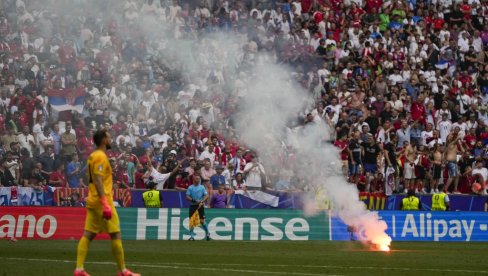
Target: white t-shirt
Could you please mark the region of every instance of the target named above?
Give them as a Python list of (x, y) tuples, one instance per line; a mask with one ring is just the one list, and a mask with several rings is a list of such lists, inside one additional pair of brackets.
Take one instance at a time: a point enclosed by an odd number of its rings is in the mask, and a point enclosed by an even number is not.
[(35, 144), (35, 140), (33, 136), (34, 135), (29, 134), (25, 135), (23, 133), (19, 135), (18, 134), (18, 139), (20, 144), (22, 148), (26, 148), (31, 153), (32, 153), (32, 149), (31, 142)]
[(422, 131), (421, 134), (422, 141), (422, 145), (427, 146), (427, 140), (428, 138), (432, 138), (433, 136), (433, 131)]
[(158, 143), (162, 142), (162, 143), (166, 144), (169, 139), (171, 138), (168, 134), (164, 133), (164, 134), (157, 133), (149, 137), (150, 140), (157, 144)]
[(485, 183), (488, 179), (488, 169), (483, 167), (481, 169), (475, 168), (472, 170), (472, 174), (473, 176), (477, 174), (480, 174), (483, 178), (483, 179)]
[(447, 137), (451, 131), (452, 127), (452, 125), (450, 121), (440, 121), (438, 124), (438, 128), (440, 133), (440, 137), (443, 143), (445, 143)]
[(206, 158), (210, 159), (211, 166), (213, 169), (214, 165), (215, 157), (215, 153), (211, 153), (207, 151), (203, 151), (205, 152), (202, 152), (198, 159), (199, 160), (205, 160)]
[(246, 186), (249, 187), (261, 188), (262, 187), (261, 180), (261, 172), (264, 173), (264, 169), (262, 165), (260, 164), (259, 163), (257, 167), (252, 168), (253, 166), (253, 162), (249, 162), (251, 163), (247, 163), (244, 169), (244, 171), (251, 170), (247, 173), (246, 178)]
[(165, 182), (168, 180), (171, 175), (171, 173), (162, 174), (157, 171), (157, 170), (153, 168), (151, 172), (150, 176), (153, 177), (153, 181), (157, 183), (156, 190), (162, 190)]

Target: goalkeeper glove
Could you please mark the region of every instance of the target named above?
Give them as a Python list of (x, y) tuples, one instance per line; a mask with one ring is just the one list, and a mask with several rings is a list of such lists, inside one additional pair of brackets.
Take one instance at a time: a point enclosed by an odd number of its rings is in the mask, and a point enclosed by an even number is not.
[(103, 217), (108, 220), (111, 219), (112, 215), (112, 209), (110, 205), (109, 205), (105, 196), (101, 196), (100, 199), (100, 201), (102, 205), (103, 213)]

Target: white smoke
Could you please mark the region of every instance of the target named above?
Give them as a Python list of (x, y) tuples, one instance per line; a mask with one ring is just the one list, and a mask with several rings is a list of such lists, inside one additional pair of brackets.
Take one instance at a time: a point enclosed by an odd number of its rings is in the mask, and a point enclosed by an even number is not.
[[(370, 212), (359, 198), (356, 186), (348, 183), (342, 173), (339, 152), (330, 142), (330, 131), (324, 122), (315, 122), (304, 126), (293, 124), (314, 106), (311, 94), (296, 82), (300, 73), (287, 66), (276, 64), (272, 56), (251, 51), (246, 46), (253, 45), (245, 38), (228, 33), (215, 33), (199, 37), (198, 47), (188, 47), (188, 40), (184, 43), (179, 39), (169, 39), (170, 35), (165, 37), (166, 48), (185, 50), (176, 54), (176, 58), (183, 64), (192, 79), (201, 77), (202, 73), (207, 76), (215, 71), (225, 71), (224, 82), (232, 88), (226, 92), (239, 97), (238, 110), (235, 127), (241, 141), (258, 152), (261, 161), (268, 171), (279, 172), (279, 167), (272, 168), (268, 166), (277, 166), (276, 157), (282, 153), (284, 148), (295, 150), (297, 169), (301, 182), (299, 187), (308, 192), (304, 197), (304, 213), (311, 215), (318, 212), (317, 202), (330, 200), (334, 214), (341, 218), (347, 225), (357, 229), (362, 229), (362, 238), (382, 248), (389, 246), (391, 239), (385, 232), (387, 224), (379, 219), (376, 213)], [(206, 93), (215, 93), (210, 90)]]
[[(297, 150), (296, 159), (301, 175), (306, 176), (306, 180), (301, 187), (310, 192), (304, 199), (304, 212), (311, 215), (317, 212), (317, 201), (325, 201), (327, 197), (332, 205), (333, 213), (341, 218), (346, 224), (362, 231), (366, 240), (378, 245), (389, 245), (391, 240), (385, 232), (387, 226), (385, 222), (380, 220), (376, 213), (370, 212), (359, 198), (356, 186), (348, 183), (342, 174), (341, 167), (341, 162), (337, 148), (328, 142), (330, 132), (325, 122), (316, 122), (290, 129), (288, 124), (289, 120), (304, 112), (310, 97), (309, 92), (297, 85), (291, 84), (290, 69), (290, 68), (266, 63), (257, 65), (252, 69), (257, 75), (248, 81), (248, 90), (240, 109), (238, 129), (244, 142), (264, 154), (264, 158), (271, 156), (269, 152), (276, 154), (281, 151), (280, 146), (267, 143), (265, 138), (269, 136), (276, 140), (284, 140), (287, 145), (291, 146)], [(272, 160), (262, 160), (266, 164), (272, 164)], [(287, 129), (284, 137), (280, 130)], [(314, 197), (317, 193), (319, 198)]]
[[(152, 16), (139, 12), (139, 18), (135, 24), (139, 25), (155, 57), (169, 68), (177, 68), (184, 75), (188, 84), (198, 84), (207, 99), (210, 93), (218, 93), (226, 97), (239, 97), (238, 109), (235, 126), (240, 140), (257, 151), (267, 171), (280, 171), (279, 167), (272, 168), (268, 166), (277, 166), (276, 158), (286, 150), (291, 150), (295, 152), (296, 171), (301, 179), (300, 188), (309, 192), (304, 198), (304, 211), (309, 215), (317, 212), (317, 201), (330, 200), (334, 214), (341, 218), (347, 225), (363, 230), (365, 240), (381, 246), (389, 246), (391, 239), (386, 234), (386, 223), (378, 218), (377, 214), (367, 210), (365, 204), (359, 200), (357, 188), (347, 182), (341, 171), (341, 162), (338, 151), (330, 142), (330, 131), (324, 122), (316, 122), (305, 125), (296, 123), (297, 119), (312, 110), (313, 102), (309, 92), (297, 84), (297, 77), (302, 78), (303, 74), (292, 68), (276, 64), (274, 55), (260, 54), (253, 51), (255, 44), (250, 43), (244, 32), (239, 34), (223, 33), (204, 34), (203, 32), (186, 32), (180, 22), (172, 23), (160, 16)], [(85, 1), (93, 5), (91, 10), (99, 10), (107, 13), (105, 18), (114, 18), (121, 23), (127, 21), (123, 17), (123, 1)], [(63, 10), (64, 15), (79, 15), (70, 10)], [(265, 34), (257, 32), (256, 37), (264, 38)], [(133, 34), (118, 34), (125, 38)], [(100, 17), (102, 12), (94, 12)], [(207, 80), (212, 76), (212, 84)]]

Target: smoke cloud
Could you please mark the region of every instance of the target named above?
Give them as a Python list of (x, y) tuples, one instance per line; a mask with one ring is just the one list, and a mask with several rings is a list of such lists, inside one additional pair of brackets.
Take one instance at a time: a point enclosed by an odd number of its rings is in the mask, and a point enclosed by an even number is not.
[[(83, 9), (74, 9), (63, 1), (45, 1), (46, 6), (58, 14), (67, 17), (80, 17), (80, 21), (93, 20), (106, 23), (113, 20), (121, 26), (117, 35), (125, 39), (130, 38), (135, 42), (142, 36), (154, 59), (182, 75), (187, 83), (198, 86), (206, 99), (210, 99), (213, 94), (218, 94), (226, 98), (238, 98), (237, 111), (231, 118), (235, 121), (233, 127), (238, 136), (247, 146), (256, 150), (266, 170), (279, 172), (283, 163), (276, 160), (290, 153), (294, 155), (294, 170), (301, 181), (297, 184), (309, 194), (304, 197), (304, 211), (309, 215), (317, 212), (317, 201), (330, 200), (334, 214), (341, 218), (347, 225), (363, 230), (365, 240), (382, 247), (389, 245), (391, 240), (385, 232), (387, 226), (376, 214), (367, 210), (363, 202), (359, 201), (357, 188), (347, 182), (341, 171), (341, 162), (338, 151), (330, 142), (330, 128), (322, 121), (303, 125), (304, 115), (314, 107), (313, 97), (297, 82), (303, 75), (298, 69), (276, 64), (273, 52), (255, 52), (255, 43), (250, 41), (246, 32), (235, 33), (231, 32), (208, 34), (191, 30), (178, 18), (171, 18), (160, 12), (146, 14), (138, 10), (130, 11), (138, 15), (129, 14), (132, 19), (128, 20), (127, 9), (122, 1), (80, 1), (79, 7), (89, 7), (90, 16), (81, 19)], [(263, 37), (266, 33), (258, 33), (254, 35)], [(134, 29), (143, 33), (133, 33)], [(133, 30), (126, 34), (123, 30)]]
[[(337, 148), (330, 143), (330, 130), (324, 122), (315, 122), (300, 126), (292, 127), (291, 121), (306, 110), (311, 110), (309, 93), (298, 85), (293, 85), (291, 69), (282, 66), (264, 63), (255, 65), (253, 70), (256, 74), (247, 81), (248, 91), (238, 115), (239, 121), (237, 127), (242, 139), (261, 154), (263, 164), (273, 164), (273, 157), (279, 154), (283, 149), (283, 143), (290, 148), (294, 149), (296, 157), (295, 163), (302, 179), (301, 187), (310, 193), (304, 197), (304, 210), (306, 214), (313, 215), (318, 211), (317, 203), (329, 199), (332, 205), (334, 215), (338, 216), (348, 225), (356, 229), (361, 229), (365, 240), (381, 247), (388, 246), (392, 240), (385, 232), (387, 226), (385, 222), (380, 220), (376, 213), (370, 212), (359, 198), (356, 186), (347, 182), (341, 171), (341, 161)], [(281, 141), (282, 143), (275, 143), (271, 141)]]

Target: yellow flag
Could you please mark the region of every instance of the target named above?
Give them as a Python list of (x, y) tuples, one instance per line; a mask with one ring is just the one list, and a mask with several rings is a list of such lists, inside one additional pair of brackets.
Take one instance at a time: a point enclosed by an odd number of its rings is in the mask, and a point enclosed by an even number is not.
[(189, 223), (189, 227), (191, 228), (195, 228), (199, 226), (200, 224), (200, 219), (198, 210), (197, 208), (190, 218)]

